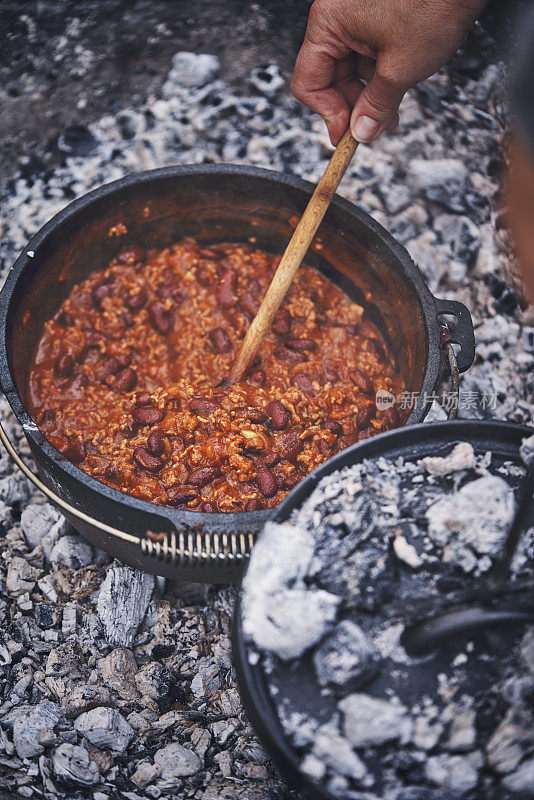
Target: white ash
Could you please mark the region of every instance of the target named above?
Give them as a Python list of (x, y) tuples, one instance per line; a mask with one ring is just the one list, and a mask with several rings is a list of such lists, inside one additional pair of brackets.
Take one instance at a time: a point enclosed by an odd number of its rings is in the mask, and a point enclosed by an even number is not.
[[(406, 620), (434, 614), (441, 609), (445, 595), (475, 589), (500, 554), (515, 511), (516, 491), (526, 473), (525, 465), (490, 452), (476, 453), (471, 443), (461, 442), (419, 462), (377, 458), (327, 476), (284, 524), (269, 523), (254, 552), (241, 595), (243, 627), (252, 661), (264, 671), (271, 698), (287, 737), (300, 754), (302, 771), (336, 796), (398, 799), (461, 797), (480, 799), (527, 785), (534, 742), (534, 713), (530, 702), (534, 685), (534, 625), (493, 629), (490, 635), (466, 635), (423, 659), (411, 657), (400, 643)], [(300, 617), (306, 615), (306, 628), (315, 629), (314, 606), (301, 596), (293, 608), (286, 589), (295, 585), (310, 598), (323, 589), (338, 599), (336, 614), (320, 640), (288, 659), (293, 643), (300, 635)], [(511, 580), (534, 580), (534, 527), (526, 531), (512, 564)], [(276, 626), (276, 636), (265, 636), (264, 622), (277, 595), (285, 598), (285, 616)], [(284, 573), (289, 553), (295, 558)]]
[[(89, 788), (95, 800), (188, 795), (198, 800), (262, 800), (287, 797), (279, 776), (267, 760), (260, 764), (250, 757), (250, 748), (258, 746), (240, 708), (227, 655), (232, 593), (167, 587), (165, 595), (154, 593), (130, 643), (111, 614), (100, 620), (94, 602), (110, 564), (95, 553), (92, 565), (82, 568), (49, 561), (55, 542), (73, 531), (53, 508), (43, 501), (2, 450), (0, 454), (0, 518), (4, 531), (0, 581), (4, 586), (11, 560), (21, 558), (41, 573), (30, 590), (15, 583), (0, 600), (5, 645), (0, 643), (3, 700), (0, 723), (4, 727), (6, 764), (0, 766), (0, 786), (43, 792), (69, 800), (83, 784), (63, 782), (65, 774), (97, 776), (90, 762), (97, 763), (101, 778)], [(484, 63), (479, 53), (479, 69), (460, 78), (446, 69), (409, 93), (402, 106), (400, 131), (360, 150), (340, 188), (340, 194), (371, 213), (410, 251), (435, 294), (467, 303), (484, 340), (475, 364), (462, 380), (461, 389), (480, 393), (459, 411), (462, 417), (485, 416), (530, 423), (534, 416), (533, 355), (528, 329), (521, 322), (515, 297), (505, 280), (512, 250), (504, 233), (494, 231), (498, 177), (494, 166), (504, 129), (506, 84), (503, 66)], [(331, 152), (322, 121), (291, 98), (276, 64), (250, 70), (250, 80), (237, 88), (227, 83), (215, 57), (192, 53), (176, 58), (162, 93), (138, 104), (110, 112), (82, 131), (87, 148), (74, 150), (65, 134), (57, 144), (64, 157), (60, 168), (33, 166), (31, 153), (2, 194), (0, 261), (3, 276), (34, 233), (74, 197), (131, 172), (174, 164), (232, 162), (273, 168), (317, 181)], [(46, 701), (59, 704), (67, 717), (54, 730), (58, 744), (41, 744), (45, 751), (22, 762), (13, 749), (11, 726), (3, 721), (13, 709)], [(124, 754), (96, 749), (72, 726), (79, 715), (100, 706), (117, 709), (136, 732)], [(158, 789), (154, 754), (171, 742), (202, 748), (203, 766), (196, 775), (181, 778), (181, 789)], [(141, 700), (127, 700), (104, 683), (98, 663), (117, 647), (131, 648), (139, 670), (134, 679)], [(414, 159), (431, 163), (452, 157), (446, 189), (427, 179), (417, 186), (407, 180)], [(26, 459), (30, 449), (1, 398), (0, 414), (10, 436)], [(208, 725), (240, 717), (241, 724), (222, 745), (212, 737)], [(352, 555), (353, 569), (340, 572), (324, 590), (332, 594), (341, 581), (355, 589), (357, 557)], [(64, 651), (51, 660), (59, 671), (45, 673), (48, 655), (69, 640), (75, 648), (61, 669)], [(526, 761), (506, 776), (506, 787), (529, 785)], [(88, 752), (88, 762), (78, 751), (60, 750), (58, 775), (53, 766), (54, 754), (65, 743)], [(63, 610), (68, 603), (76, 610), (76, 628), (63, 624)], [(445, 800), (445, 789), (426, 786), (424, 800)], [(296, 723), (307, 741), (314, 724), (302, 715)], [(439, 731), (440, 721), (430, 720), (425, 741), (429, 744)], [(363, 566), (379, 579), (381, 565), (371, 557)], [(402, 666), (399, 642), (390, 636), (389, 649)], [(160, 680), (145, 665), (162, 663), (166, 675)], [(497, 404), (482, 407), (481, 397), (497, 391)], [(350, 790), (339, 781), (330, 788), (348, 799)], [(142, 763), (143, 782), (132, 780)], [(167, 672), (171, 677), (171, 692), (164, 691)], [(445, 413), (438, 406), (432, 413), (442, 419)], [(267, 776), (253, 771), (267, 764)], [(423, 800), (408, 795), (394, 800)], [(460, 191), (466, 164), (468, 175)], [(373, 790), (358, 788), (361, 796)], [(424, 548), (417, 555), (425, 562)]]

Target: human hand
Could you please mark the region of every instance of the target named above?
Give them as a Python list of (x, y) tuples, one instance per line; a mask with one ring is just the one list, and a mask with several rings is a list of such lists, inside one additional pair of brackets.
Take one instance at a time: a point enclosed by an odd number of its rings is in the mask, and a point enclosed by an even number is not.
[(336, 145), (350, 123), (353, 135), (359, 142), (370, 142), (385, 130), (394, 130), (398, 123), (398, 107), (406, 91), (417, 82), (426, 79), (450, 59), (467, 35), (477, 16), (488, 0), (315, 0), (311, 7), (305, 38), (297, 59), (291, 88), (295, 97), (321, 115), (326, 122), (332, 143)]

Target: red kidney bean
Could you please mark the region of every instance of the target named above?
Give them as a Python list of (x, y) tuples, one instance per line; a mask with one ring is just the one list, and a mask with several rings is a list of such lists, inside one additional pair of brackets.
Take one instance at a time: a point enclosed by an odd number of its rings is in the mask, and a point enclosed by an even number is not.
[(126, 367), (130, 366), (132, 359), (132, 353), (127, 350), (117, 353), (116, 357), (121, 367)]
[(106, 382), (108, 378), (112, 375), (114, 375), (121, 369), (121, 365), (117, 357), (111, 356), (98, 371), (97, 376), (102, 382)]
[(235, 305), (237, 301), (236, 291), (237, 287), (237, 273), (232, 269), (226, 269), (221, 278), (217, 290), (217, 299), (219, 304), (224, 308), (229, 308)]
[(165, 448), (165, 435), (161, 429), (155, 428), (150, 434), (147, 439), (147, 446), (151, 453), (155, 455), (163, 455)]
[(192, 471), (189, 477), (189, 483), (194, 486), (200, 489), (212, 482), (220, 473), (219, 468), (207, 466), (198, 468)]
[(358, 369), (351, 370), (351, 377), (353, 382), (360, 390), (363, 394), (367, 395), (371, 395), (374, 393), (374, 389), (373, 384), (369, 376), (363, 371)]
[(134, 369), (130, 367), (126, 367), (119, 372), (114, 383), (114, 387), (117, 391), (124, 392), (129, 392), (133, 390), (137, 382), (137, 374)]
[(343, 434), (343, 429), (342, 425), (338, 422), (334, 420), (327, 420), (323, 426), (325, 428), (335, 435), (339, 436)]
[(219, 326), (210, 331), (209, 337), (216, 351), (220, 353), (229, 352), (232, 348), (232, 344), (230, 338), (225, 330)]
[(135, 422), (142, 426), (153, 426), (159, 424), (165, 418), (165, 411), (159, 409), (151, 406), (142, 406), (133, 408), (131, 413)]
[(307, 355), (303, 352), (299, 352), (289, 349), (285, 347), (278, 347), (273, 351), (274, 357), (280, 360), (295, 364), (301, 362), (308, 361)]
[(382, 345), (376, 338), (370, 337), (367, 341), (367, 349), (375, 354), (382, 363), (386, 363), (386, 354)]
[(256, 464), (262, 466), (266, 466), (270, 467), (275, 465), (279, 461), (281, 457), (274, 452), (269, 452), (258, 457), (254, 460)]
[(318, 448), (321, 455), (325, 456), (329, 453), (331, 449), (331, 445), (328, 443), (326, 439), (323, 438), (319, 440), (318, 444)]
[(291, 317), (287, 309), (279, 309), (271, 326), (274, 333), (281, 337), (284, 337), (289, 335), (291, 328)]
[(298, 455), (302, 450), (304, 446), (297, 433), (288, 433), (279, 441), (280, 451), (280, 458), (290, 461), (295, 460)]
[(273, 399), (265, 406), (265, 411), (272, 421), (273, 427), (278, 430), (283, 429), (288, 423), (290, 418), (290, 414), (281, 402), (280, 400)]
[(136, 246), (132, 246), (123, 250), (117, 255), (117, 259), (120, 263), (125, 264), (131, 264), (145, 260), (146, 252), (143, 248)]
[(289, 339), (285, 342), (285, 346), (292, 350), (299, 351), (312, 351), (317, 348), (317, 344), (314, 340), (293, 338)]
[(73, 315), (66, 311), (67, 310), (63, 310), (59, 312), (56, 318), (58, 324), (65, 328), (71, 327), (75, 321)]
[(204, 502), (202, 508), (203, 511), (207, 513), (216, 513), (218, 509), (217, 508), (216, 504), (211, 502)]
[(215, 402), (207, 398), (197, 397), (191, 400), (189, 404), (189, 408), (191, 412), (198, 414), (205, 414), (209, 415), (221, 407)]
[(252, 422), (257, 424), (265, 422), (268, 416), (260, 409), (252, 408), (246, 410), (245, 414), (248, 420)]
[(371, 428), (367, 428), (360, 432), (359, 433), (357, 437), (357, 442), (362, 441), (371, 438), (374, 434), (374, 430)]
[(151, 405), (153, 401), (151, 396), (149, 392), (145, 391), (137, 391), (133, 401), (136, 406), (142, 406)]
[(125, 438), (130, 438), (136, 435), (138, 431), (140, 423), (138, 423), (133, 419), (128, 419), (121, 429), (121, 432)]
[(121, 313), (120, 313), (118, 317), (119, 321), (126, 327), (130, 327), (132, 326), (134, 322), (133, 318), (131, 314), (125, 311)]
[(64, 353), (59, 355), (56, 360), (54, 370), (58, 378), (65, 379), (71, 376), (73, 372), (75, 363), (73, 356), (69, 353)]
[(309, 392), (313, 390), (312, 380), (311, 376), (306, 373), (298, 373), (293, 376), (293, 380), (300, 389), (305, 392)]
[(265, 497), (272, 497), (278, 490), (278, 484), (276, 479), (272, 472), (265, 466), (259, 466), (257, 469), (257, 476), (256, 480), (260, 490)]
[(150, 320), (153, 326), (160, 334), (165, 335), (169, 333), (170, 329), (170, 320), (169, 315), (161, 301), (156, 301), (149, 307), (149, 314)]
[(400, 424), (400, 418), (399, 413), (396, 406), (392, 405), (383, 412), (382, 419), (382, 430), (389, 430), (398, 427)]
[(149, 471), (157, 471), (161, 469), (164, 463), (163, 459), (161, 457), (150, 452), (148, 448), (143, 446), (140, 446), (134, 449), (133, 456), (134, 460), (140, 467)]
[(122, 476), (122, 471), (118, 469), (118, 467), (114, 464), (109, 464), (104, 471), (105, 477), (111, 480), (119, 480)]
[(252, 294), (251, 292), (246, 292), (239, 298), (239, 304), (240, 306), (246, 314), (253, 318), (256, 314), (259, 308), (259, 304)]
[(86, 451), (85, 446), (83, 442), (78, 442), (68, 446), (63, 452), (63, 455), (70, 461), (74, 464), (77, 465), (83, 462), (86, 456)]
[(159, 288), (158, 292), (158, 296), (164, 299), (171, 298), (175, 303), (179, 304), (183, 302), (184, 298), (183, 291), (172, 283), (163, 283)]
[(112, 285), (109, 283), (103, 283), (96, 286), (92, 289), (91, 296), (94, 304), (98, 307), (100, 306), (105, 297), (110, 295), (112, 291)]
[(245, 507), (245, 511), (249, 512), (256, 511), (261, 509), (261, 504), (259, 500), (254, 498), (248, 500)]
[(193, 486), (176, 483), (167, 488), (167, 503), (174, 506), (184, 505), (198, 496), (198, 490)]
[(266, 378), (266, 374), (263, 369), (255, 369), (245, 380), (246, 382), (252, 385), (259, 387), (263, 386), (265, 382)]
[(201, 285), (205, 287), (209, 286), (212, 282), (212, 278), (210, 273), (208, 269), (203, 266), (198, 266), (196, 269), (196, 276), (197, 282)]
[(300, 482), (305, 476), (298, 470), (294, 470), (294, 471), (285, 476), (283, 480), (283, 488), (290, 490)]
[(249, 280), (247, 286), (247, 290), (254, 296), (260, 294), (262, 290), (262, 286), (259, 280), (255, 278)]
[(86, 453), (89, 455), (93, 455), (98, 453), (98, 449), (97, 448), (90, 439), (85, 441), (85, 445), (84, 443)]
[(354, 425), (360, 430), (368, 428), (370, 424), (372, 419), (375, 418), (377, 412), (374, 402), (366, 407), (360, 410), (354, 417)]
[(323, 365), (323, 370), (322, 370), (324, 378), (328, 382), (336, 383), (338, 381), (339, 377), (338, 371), (333, 363), (325, 361)]
[(142, 287), (136, 294), (128, 295), (125, 302), (129, 309), (133, 311), (137, 311), (144, 306), (147, 300), (147, 291)]

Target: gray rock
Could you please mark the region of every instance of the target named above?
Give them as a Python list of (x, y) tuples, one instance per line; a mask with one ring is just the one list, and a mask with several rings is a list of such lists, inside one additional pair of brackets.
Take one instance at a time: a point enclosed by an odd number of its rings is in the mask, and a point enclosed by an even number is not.
[(314, 653), (313, 662), (316, 676), (319, 684), (323, 686), (332, 685), (348, 689), (354, 689), (360, 687), (376, 673), (378, 665), (378, 653), (361, 628), (350, 620), (344, 620), (324, 639)]
[(110, 749), (116, 752), (124, 752), (134, 734), (133, 729), (115, 709), (104, 707), (96, 707), (80, 715), (74, 722), (75, 729), (89, 740), (94, 746), (105, 749)]
[(467, 442), (459, 442), (453, 449), (450, 454), (444, 457), (436, 456), (429, 456), (422, 459), (422, 463), (428, 473), (432, 475), (443, 476), (466, 469), (472, 469), (475, 465), (475, 453), (472, 445)]
[(530, 752), (534, 746), (534, 717), (531, 711), (522, 706), (512, 706), (502, 721), (494, 732), (487, 745), (487, 756), (490, 766), (499, 773), (508, 773), (516, 768), (526, 753)]
[(428, 780), (444, 789), (450, 789), (457, 796), (462, 796), (477, 786), (479, 771), (483, 763), (480, 753), (476, 752), (466, 756), (454, 755), (442, 755), (429, 757), (425, 767), (425, 774)]
[(136, 661), (133, 653), (130, 649), (124, 648), (116, 648), (109, 653), (105, 658), (100, 659), (99, 666), (104, 683), (114, 689), (123, 700), (135, 700), (139, 698), (140, 694), (136, 687), (135, 682), (136, 674), (138, 670)]
[(154, 587), (154, 576), (114, 562), (109, 568), (99, 591), (97, 605), (97, 613), (103, 625), (107, 640), (113, 645), (128, 647), (132, 644), (137, 630), (145, 615)]
[(475, 727), (476, 715), (474, 709), (466, 709), (455, 714), (450, 724), (447, 746), (451, 751), (469, 751), (475, 746), (476, 740), (476, 731)]
[(32, 493), (33, 489), (30, 483), (19, 471), (8, 475), (0, 479), (0, 500), (7, 506), (12, 506), (18, 503), (23, 504), (28, 500)]
[(131, 778), (134, 783), (140, 787), (143, 788), (153, 783), (159, 776), (161, 772), (160, 767), (147, 761), (141, 761), (137, 766), (135, 771), (132, 775)]
[(38, 742), (41, 733), (53, 729), (64, 715), (62, 709), (56, 703), (46, 700), (30, 707), (26, 706), (17, 709), (17, 715), (13, 723), (13, 742), (17, 753), (20, 758), (27, 758), (42, 754), (45, 748)]
[(531, 758), (520, 765), (515, 771), (504, 778), (503, 783), (505, 788), (525, 799), (534, 797), (534, 758)]
[(7, 592), (14, 597), (18, 597), (33, 590), (36, 581), (42, 574), (43, 571), (33, 566), (23, 558), (19, 556), (14, 556), (9, 564), (7, 573), (6, 586)]
[(355, 748), (364, 748), (371, 746), (383, 744), (390, 741), (399, 740), (404, 743), (411, 738), (413, 725), (406, 708), (402, 704), (375, 698), (362, 693), (350, 695), (339, 702), (338, 707), (343, 715), (343, 732)]
[(182, 746), (176, 742), (174, 742), (158, 750), (154, 755), (154, 765), (160, 770), (160, 780), (158, 784), (161, 788), (172, 789), (181, 785), (180, 778), (194, 775), (202, 769), (202, 761), (196, 753)]
[(111, 703), (111, 695), (110, 690), (103, 686), (84, 684), (77, 684), (72, 689), (63, 699), (63, 706), (67, 717), (72, 718), (79, 716), (81, 713), (90, 709), (105, 705)]
[(170, 689), (172, 680), (171, 675), (164, 665), (159, 662), (149, 662), (140, 669), (135, 676), (135, 684), (139, 693), (144, 697), (148, 697), (159, 702), (169, 696)]
[(69, 743), (65, 743), (54, 749), (52, 756), (52, 768), (56, 778), (65, 783), (83, 786), (90, 786), (99, 782), (100, 778), (100, 773), (96, 762), (91, 759), (86, 749)]
[(162, 97), (171, 99), (176, 93), (176, 86), (180, 87), (197, 89), (202, 87), (214, 80), (219, 72), (220, 66), (218, 58), (213, 55), (183, 51), (175, 54), (172, 60), (172, 67), (162, 88)]
[(323, 590), (307, 590), (303, 580), (309, 568), (313, 552), (313, 540), (307, 531), (288, 524), (278, 525), (267, 523), (254, 551), (244, 581), (243, 627), (246, 635), (251, 637), (259, 648), (276, 654), (282, 659), (287, 660), (298, 657), (318, 642), (330, 628), (335, 618), (340, 598)]
[(430, 506), (426, 512), (429, 536), (438, 545), (443, 548), (443, 561), (456, 563), (466, 571), (470, 571), (475, 564), (472, 556), (496, 555), (501, 549), (513, 517), (515, 506), (513, 489), (501, 478), (489, 475), (466, 484), (454, 494), (445, 496)]
[(477, 256), (480, 245), (480, 235), (477, 226), (466, 216), (444, 214), (438, 216), (434, 221), (434, 230), (437, 231), (441, 239), (448, 247), (453, 257), (463, 264), (470, 265), (474, 262)]
[(270, 65), (254, 68), (250, 75), (249, 81), (252, 86), (263, 95), (271, 98), (275, 97), (284, 86), (285, 80), (278, 65), (274, 64)]
[(412, 159), (409, 166), (409, 181), (417, 190), (424, 190), (433, 187), (439, 187), (449, 183), (463, 183), (467, 177), (467, 170), (464, 164), (458, 159)]
[(332, 720), (327, 724), (320, 727), (315, 735), (312, 752), (313, 756), (320, 762), (338, 774), (351, 778), (361, 784), (368, 786), (372, 785), (373, 781), (363, 761), (354, 751), (348, 739), (340, 735), (336, 722)]
[(57, 509), (49, 503), (30, 504), (23, 510), (20, 522), (21, 528), (29, 545), (32, 549), (41, 544), (46, 557), (49, 558), (53, 547), (60, 537), (66, 533), (67, 527), (67, 522)]
[(49, 558), (52, 563), (57, 563), (73, 570), (79, 569), (87, 566), (92, 563), (93, 555), (91, 546), (86, 542), (77, 534), (67, 534), (59, 539), (53, 547), (50, 553)]

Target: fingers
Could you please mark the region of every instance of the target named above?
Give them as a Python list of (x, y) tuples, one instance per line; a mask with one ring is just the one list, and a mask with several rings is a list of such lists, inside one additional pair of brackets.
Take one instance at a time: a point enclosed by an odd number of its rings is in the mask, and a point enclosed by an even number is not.
[(385, 130), (394, 129), (398, 123), (398, 108), (408, 86), (403, 84), (394, 74), (391, 70), (387, 71), (384, 66), (383, 61), (379, 58), (372, 78), (360, 95), (351, 114), (351, 130), (354, 137), (358, 142), (369, 143)]
[(339, 88), (333, 85), (335, 74), (336, 60), (317, 46), (311, 43), (309, 39), (305, 39), (296, 61), (293, 79), (291, 85), (291, 90), (294, 96), (314, 111), (321, 115), (326, 123), (332, 143), (336, 144), (346, 130), (349, 120), (350, 110), (346, 100)]

